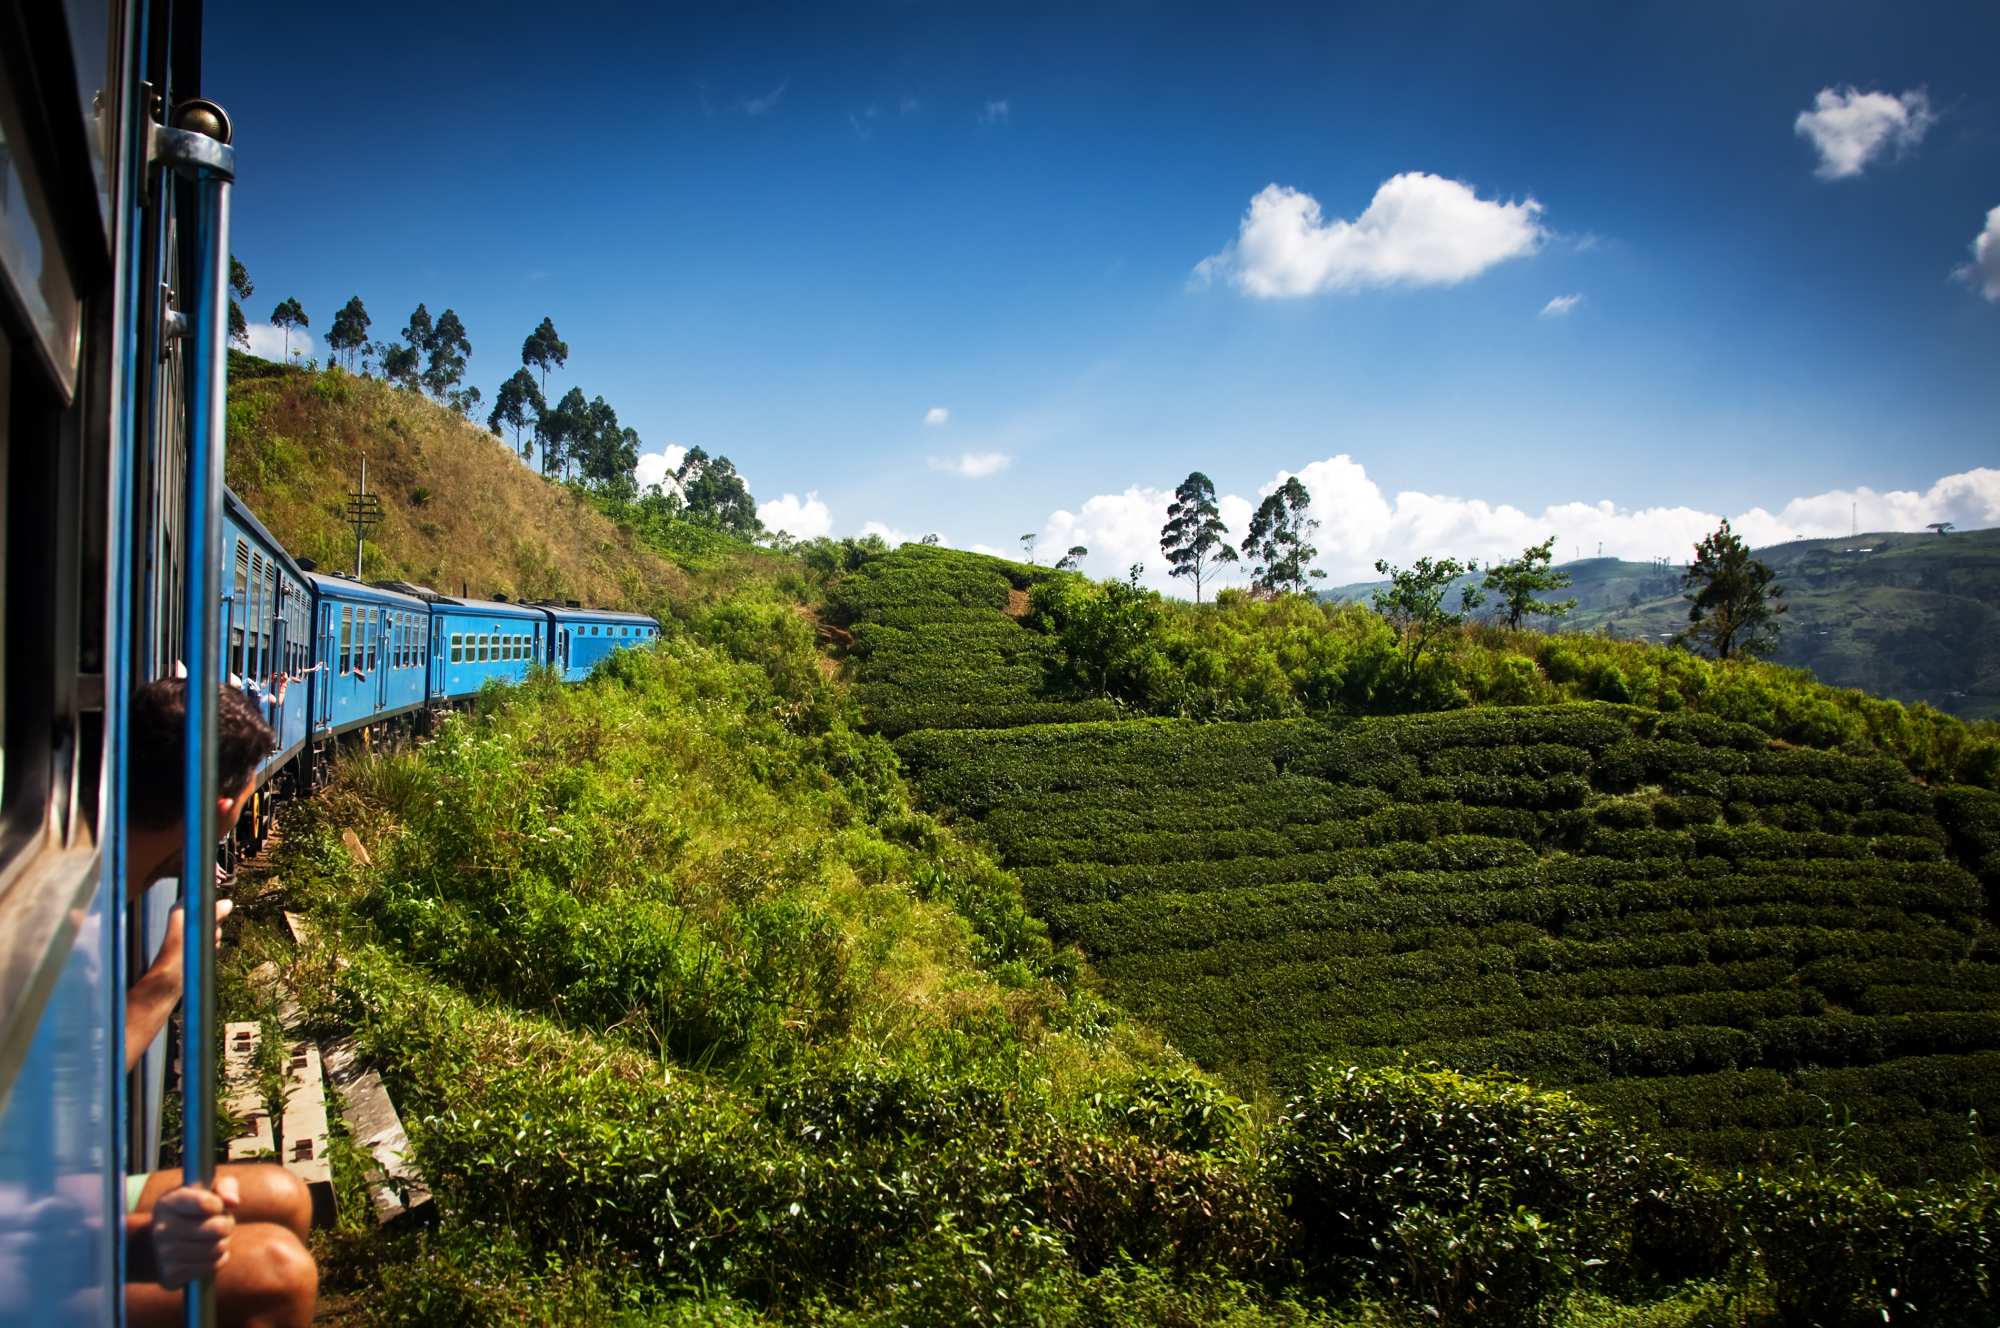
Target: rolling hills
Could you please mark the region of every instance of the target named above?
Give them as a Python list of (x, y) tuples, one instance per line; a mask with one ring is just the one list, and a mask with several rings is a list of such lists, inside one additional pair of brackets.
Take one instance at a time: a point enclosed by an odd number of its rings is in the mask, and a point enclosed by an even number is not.
[[(1969, 718), (2000, 718), (2000, 529), (1938, 534), (1879, 531), (1841, 539), (1798, 540), (1757, 550), (1757, 556), (1778, 571), (1789, 607), (1774, 662), (1809, 669), (1824, 682), (1933, 706)], [(1565, 564), (1579, 608), (1563, 625), (1566, 631), (1602, 632), (1629, 639), (1661, 640), (1686, 625), (1678, 567), (1594, 557)], [(1381, 583), (1364, 581), (1324, 592), (1331, 601), (1365, 603)]]
[[(1099, 718), (1106, 703), (1048, 694), (1021, 663), (1053, 648), (1005, 610), (1039, 570), (910, 546), (861, 570), (850, 593), (859, 699), (877, 707), (925, 804), (977, 824), (1058, 938), (1078, 943), (1115, 999), (1246, 1092), (1296, 1086), (1315, 1062), (1499, 1068), (1573, 1090), (1714, 1163), (1777, 1162), (1838, 1147), (1893, 1175), (1956, 1174), (1983, 1168), (1983, 1119), (2000, 1107), (2000, 954), (1987, 893), (2000, 878), (2000, 800), (1990, 790), (1926, 786), (1882, 752), (1817, 750), (1714, 715), (1599, 703), (1485, 707), (1441, 714), (1229, 723)], [(949, 648), (964, 632), (976, 633), (980, 654)]]

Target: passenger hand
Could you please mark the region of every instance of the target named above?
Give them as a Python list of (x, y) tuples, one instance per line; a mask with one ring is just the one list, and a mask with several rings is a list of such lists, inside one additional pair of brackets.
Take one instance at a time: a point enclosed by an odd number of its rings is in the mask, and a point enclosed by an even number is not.
[[(178, 972), (182, 962), (184, 939), (184, 918), (182, 906), (176, 905), (169, 914), (163, 938), (152, 966), (152, 972)], [(219, 951), (220, 943), (220, 924), (233, 912), (233, 901), (225, 898), (216, 900), (215, 917), (217, 928), (215, 943)]]
[(241, 1200), (234, 1177), (219, 1177), (213, 1189), (187, 1184), (160, 1197), (154, 1207), (151, 1231), (160, 1285), (172, 1291), (195, 1279), (210, 1277), (228, 1262), (230, 1237), (236, 1227), (235, 1211)]

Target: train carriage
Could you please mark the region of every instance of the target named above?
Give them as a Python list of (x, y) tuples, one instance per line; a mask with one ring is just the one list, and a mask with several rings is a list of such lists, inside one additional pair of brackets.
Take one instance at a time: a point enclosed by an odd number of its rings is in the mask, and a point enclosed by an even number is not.
[(258, 770), (259, 789), (289, 767), (307, 739), (311, 656), (312, 591), (307, 575), (233, 492), (225, 491), (220, 594), (224, 659), (230, 682), (258, 704), (276, 735), (276, 747)]
[(609, 610), (588, 609), (572, 605), (544, 605), (553, 632), (550, 659), (565, 681), (577, 682), (587, 678), (597, 665), (618, 649), (648, 644), (659, 635), (658, 620), (643, 615)]
[(474, 696), (488, 681), (520, 682), (532, 666), (548, 660), (549, 622), (546, 613), (538, 607), (510, 602), (439, 597), (430, 604), (432, 643), (430, 666), (430, 697), (441, 704)]
[(430, 629), (429, 608), (421, 598), (346, 578), (310, 573), (314, 599), (314, 656), (312, 676), (312, 734), (318, 741), (421, 711), (427, 700), (425, 663)]

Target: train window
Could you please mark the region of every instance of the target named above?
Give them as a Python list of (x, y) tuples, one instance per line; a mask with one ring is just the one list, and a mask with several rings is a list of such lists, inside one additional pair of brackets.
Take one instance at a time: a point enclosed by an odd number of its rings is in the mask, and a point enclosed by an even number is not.
[(383, 611), (378, 609), (369, 609), (368, 669), (371, 673), (378, 666), (383, 634)]
[(234, 593), (230, 607), (229, 668), (241, 674), (246, 668), (242, 658), (245, 646), (249, 565), (249, 552), (246, 546), (240, 543), (236, 547)]
[(453, 633), (450, 637), (450, 651), (449, 658), (452, 663), (462, 662), (463, 652), (463, 635), (458, 633)]
[(348, 673), (353, 668), (353, 655), (354, 611), (352, 605), (342, 605), (341, 609), (340, 670), (342, 674)]

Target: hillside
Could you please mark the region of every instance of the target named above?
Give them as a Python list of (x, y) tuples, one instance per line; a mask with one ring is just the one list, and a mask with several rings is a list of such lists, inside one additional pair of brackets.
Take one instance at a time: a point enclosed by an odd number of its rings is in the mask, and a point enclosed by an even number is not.
[[(1629, 643), (1469, 633), (1456, 656), (1407, 685), (1380, 620), (1296, 601), (1173, 613), (1048, 570), (921, 546), (818, 543), (798, 558), (719, 547), (684, 530), (621, 526), (429, 403), (342, 375), (280, 372), (236, 383), (237, 477), (288, 545), (338, 538), (323, 487), (359, 446), (402, 458), (378, 557), (395, 570), (509, 568), (489, 522), (506, 516), (585, 597), (660, 584), (674, 616), (653, 648), (620, 654), (575, 688), (540, 675), (446, 719), (422, 746), (348, 754), (330, 790), (288, 815), (276, 855), (240, 880), (223, 965), (226, 1018), (278, 1018), (256, 966), (276, 963), (315, 1037), (353, 1034), (395, 1097), (442, 1217), (436, 1228), (375, 1228), (355, 1143), (334, 1127), (341, 1225), (314, 1238), (341, 1323), (898, 1325), (1629, 1328), (1888, 1322), (1990, 1324), (2000, 1275), (2000, 1185), (1978, 1162), (1993, 1086), (1993, 950), (1984, 887), (2000, 869), (2000, 799), (1952, 781), (2000, 782), (1993, 733), (1760, 666), (1727, 669)], [(1077, 633), (1040, 624), (1102, 606), (1085, 637), (1147, 663), (1132, 676), (1076, 667)], [(1782, 1166), (1739, 1173), (1689, 1164), (1674, 1146)], [(1158, 703), (1258, 720), (1131, 718)], [(1427, 695), (1476, 709), (1376, 714)], [(293, 950), (280, 911), (303, 915), (315, 940)], [(1897, 1191), (1859, 1168), (1899, 1177), (1964, 1177)], [(1247, 1092), (1235, 1095), (1183, 1053), (1216, 1065)], [(1505, 1064), (1537, 1083), (1472, 1072)]]
[[(1778, 571), (1789, 608), (1774, 662), (1809, 669), (1826, 683), (1933, 706), (1969, 718), (2000, 718), (2000, 529), (1952, 533), (1875, 532), (1843, 539), (1801, 540), (1757, 550), (1757, 555)], [(1563, 625), (1568, 632), (1604, 632), (1627, 639), (1660, 640), (1687, 625), (1677, 569), (1599, 557), (1566, 563), (1579, 610)], [(1381, 583), (1356, 583), (1324, 592), (1335, 602), (1366, 602)]]
[[(1407, 1058), (1514, 1072), (1575, 1090), (1714, 1162), (1780, 1161), (1826, 1144), (1828, 1101), (1852, 1126), (1842, 1146), (1899, 1175), (1979, 1170), (1981, 1154), (1965, 1146), (1966, 1112), (2000, 1108), (2000, 959), (1981, 882), (1997, 800), (1985, 790), (1931, 790), (1855, 729), (1853, 753), (1801, 748), (1779, 705), (1732, 703), (1719, 679), (1803, 690), (1791, 708), (1854, 703), (1761, 665), (1727, 670), (1654, 648), (1659, 663), (1696, 671), (1684, 689), (1631, 684), (1653, 668), (1645, 647), (1622, 645), (1618, 689), (1677, 707), (1511, 705), (1429, 716), (1218, 723), (1136, 720), (1008, 726), (1010, 718), (1096, 720), (1103, 704), (1024, 684), (1019, 662), (1056, 646), (997, 608), (1034, 569), (909, 546), (859, 573), (840, 597), (857, 613), (855, 662), (864, 706), (878, 695), (900, 755), (927, 804), (977, 824), (1059, 938), (1078, 942), (1118, 1001), (1244, 1091), (1297, 1086), (1315, 1062), (1391, 1064)], [(927, 655), (873, 644), (888, 622), (976, 624), (983, 650), (926, 671)], [(1602, 693), (1592, 669), (1551, 650), (1537, 685), (1514, 684), (1518, 700)], [(983, 701), (989, 722), (967, 722), (961, 697)], [(1471, 643), (1463, 677), (1480, 674), (1483, 648)], [(1763, 731), (1722, 716), (1762, 716)], [(1718, 715), (1687, 713), (1704, 696)], [(990, 706), (1006, 678), (1014, 699)]]
[(371, 580), (405, 579), (450, 594), (565, 599), (662, 615), (690, 597), (712, 595), (735, 578), (690, 576), (685, 565), (768, 557), (739, 545), (714, 554), (714, 537), (699, 546), (712, 555), (699, 560), (676, 557), (605, 515), (590, 498), (531, 472), (497, 436), (420, 397), (336, 368), (314, 373), (233, 354), (229, 392), (227, 481), (296, 556), (313, 560), (325, 571), (352, 571), (356, 551), (343, 506), (367, 457), (369, 491), (381, 497), (384, 520), (370, 531), (364, 550), (364, 576)]

